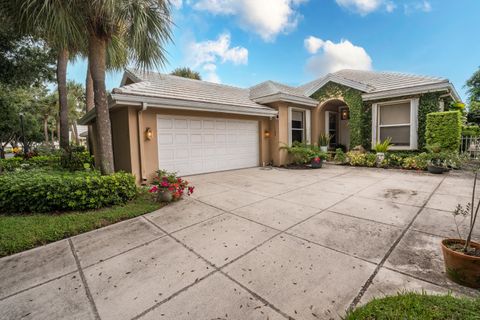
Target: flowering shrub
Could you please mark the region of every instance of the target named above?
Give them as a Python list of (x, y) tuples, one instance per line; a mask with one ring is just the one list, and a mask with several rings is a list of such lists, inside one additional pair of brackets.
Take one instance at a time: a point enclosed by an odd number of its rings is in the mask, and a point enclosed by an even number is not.
[(155, 194), (158, 201), (176, 201), (182, 198), (185, 193), (189, 196), (194, 192), (194, 186), (190, 186), (188, 181), (176, 176), (176, 173), (168, 172), (164, 170), (158, 170), (157, 175), (153, 180), (152, 186), (149, 191), (150, 193)]
[(372, 153), (362, 153), (354, 151), (352, 151), (347, 153), (347, 157), (349, 161), (349, 164), (353, 166), (361, 166), (374, 167), (376, 164), (376, 155)]

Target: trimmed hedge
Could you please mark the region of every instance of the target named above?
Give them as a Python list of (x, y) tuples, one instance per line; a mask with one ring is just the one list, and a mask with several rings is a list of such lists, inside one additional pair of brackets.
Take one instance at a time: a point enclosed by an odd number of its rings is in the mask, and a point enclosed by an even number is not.
[(96, 209), (112, 205), (123, 204), (135, 197), (137, 193), (134, 175), (120, 172), (111, 175), (103, 176), (98, 171), (86, 172), (45, 171), (34, 170), (0, 175), (0, 213), (16, 214), (27, 212), (50, 212), (76, 210)]
[(17, 157), (6, 159), (0, 159), (0, 172), (5, 171), (14, 171), (18, 169), (28, 169), (51, 168), (60, 168), (60, 156), (36, 156), (28, 159), (25, 159), (21, 157)]
[(462, 130), (462, 117), (460, 112), (456, 111), (448, 111), (446, 112), (435, 112), (427, 115), (426, 134), (426, 139), (427, 145), (439, 144), (443, 150), (453, 151), (455, 152), (459, 150)]

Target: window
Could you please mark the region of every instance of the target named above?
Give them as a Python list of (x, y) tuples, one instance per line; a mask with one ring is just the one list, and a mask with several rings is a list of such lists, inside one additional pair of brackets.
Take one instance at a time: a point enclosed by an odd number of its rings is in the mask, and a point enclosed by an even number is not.
[(292, 110), (291, 115), (291, 139), (292, 143), (296, 141), (300, 142), (304, 142), (305, 140), (305, 112), (303, 111), (296, 110)]
[(392, 149), (416, 149), (417, 145), (417, 119), (418, 99), (412, 99), (410, 100), (406, 100), (394, 102), (390, 102), (378, 104), (374, 104), (372, 110), (373, 114), (372, 119), (373, 129), (372, 139), (373, 145), (390, 137), (393, 145)]

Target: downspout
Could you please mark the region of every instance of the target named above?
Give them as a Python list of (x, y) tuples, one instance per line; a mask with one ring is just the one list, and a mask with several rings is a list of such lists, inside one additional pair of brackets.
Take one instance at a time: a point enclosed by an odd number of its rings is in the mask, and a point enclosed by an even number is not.
[(139, 159), (140, 169), (141, 179), (141, 183), (142, 185), (146, 185), (147, 181), (146, 172), (145, 174), (144, 153), (144, 145), (143, 124), (143, 113), (148, 107), (147, 103), (143, 102), (142, 105), (141, 109), (139, 110), (137, 115), (138, 127)]

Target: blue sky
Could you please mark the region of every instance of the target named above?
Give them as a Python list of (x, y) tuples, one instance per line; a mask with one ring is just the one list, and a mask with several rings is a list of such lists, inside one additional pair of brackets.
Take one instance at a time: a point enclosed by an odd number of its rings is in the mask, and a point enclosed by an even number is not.
[[(167, 46), (169, 60), (160, 72), (169, 72), (177, 66), (189, 66), (200, 72), (205, 80), (244, 87), (250, 86), (265, 80), (273, 80), (292, 85), (299, 85), (328, 73), (342, 68), (369, 69), (383, 71), (396, 71), (446, 77), (452, 81), (461, 95), (465, 98), (464, 82), (480, 65), (480, 43), (477, 29), (480, 0), (250, 0), (173, 0), (174, 42)], [(79, 60), (69, 66), (68, 77), (79, 82), (85, 82), (86, 62)], [(122, 73), (109, 73), (106, 86), (110, 89), (119, 85)]]

